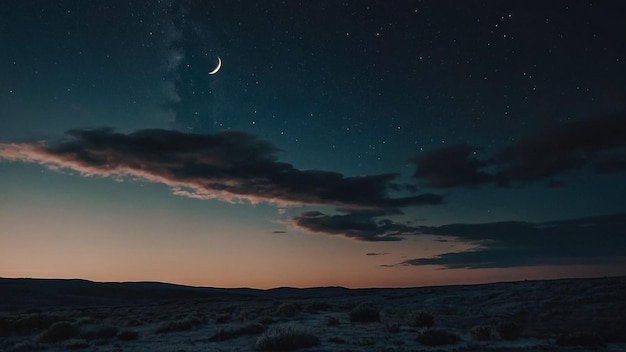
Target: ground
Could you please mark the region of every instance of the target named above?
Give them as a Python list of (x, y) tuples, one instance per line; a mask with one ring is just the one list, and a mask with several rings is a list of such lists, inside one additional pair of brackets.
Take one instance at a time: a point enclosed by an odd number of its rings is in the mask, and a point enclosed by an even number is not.
[[(276, 347), (290, 347), (284, 335), (295, 331), (304, 335), (294, 337), (295, 348), (308, 351), (499, 351), (556, 350), (579, 351), (626, 351), (626, 277), (613, 278), (575, 279), (396, 289), (366, 289), (352, 290), (340, 288), (253, 290), (193, 288), (155, 283), (97, 283), (75, 280), (46, 280), (0, 279), (0, 347), (1, 351), (63, 351), (75, 349), (85, 351), (251, 351), (264, 346), (257, 341), (281, 335)], [(311, 347), (297, 347), (308, 338), (312, 339)]]

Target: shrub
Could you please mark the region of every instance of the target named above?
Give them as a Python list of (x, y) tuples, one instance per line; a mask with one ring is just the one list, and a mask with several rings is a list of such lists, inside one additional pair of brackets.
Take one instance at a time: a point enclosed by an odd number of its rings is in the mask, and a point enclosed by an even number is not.
[(121, 330), (117, 335), (117, 339), (124, 341), (138, 340), (139, 333), (136, 331), (132, 330)]
[(294, 303), (290, 302), (285, 302), (280, 305), (277, 310), (278, 310), (279, 315), (288, 316), (286, 317), (291, 317), (295, 315), (299, 309), (298, 305)]
[(453, 333), (444, 330), (438, 329), (427, 329), (420, 333), (417, 339), (421, 344), (431, 346), (449, 345), (454, 344), (460, 341), (460, 337)]
[(430, 312), (422, 310), (418, 310), (410, 314), (408, 324), (415, 327), (430, 327), (434, 325), (434, 317)]
[(51, 343), (60, 342), (68, 339), (75, 338), (79, 337), (80, 333), (80, 329), (76, 326), (68, 322), (61, 321), (53, 323), (46, 331), (37, 336), (37, 342), (47, 343)]
[(380, 322), (380, 315), (378, 311), (370, 305), (366, 304), (359, 304), (350, 312), (349, 317), (352, 322)]
[(501, 339), (506, 340), (515, 340), (519, 338), (522, 330), (520, 325), (514, 322), (501, 322), (496, 325), (496, 330)]
[(220, 329), (214, 334), (209, 338), (209, 341), (223, 341), (239, 337), (239, 336), (255, 334), (261, 333), (265, 331), (265, 327), (262, 325), (257, 323), (255, 324), (249, 324), (239, 327), (231, 329)]
[(557, 345), (562, 346), (578, 346), (593, 347), (604, 346), (605, 343), (603, 338), (595, 333), (585, 332), (574, 332), (560, 335), (556, 341)]
[(475, 326), (470, 329), (470, 333), (472, 336), (474, 340), (483, 341), (492, 340), (495, 338), (493, 328), (493, 326), (489, 325), (477, 325), (479, 326)]
[(317, 346), (320, 342), (319, 338), (308, 332), (303, 328), (290, 324), (271, 327), (257, 338), (255, 348), (258, 350), (291, 350), (299, 348)]
[(159, 325), (155, 331), (155, 333), (166, 333), (173, 332), (190, 330), (193, 326), (190, 320), (185, 319), (183, 320), (179, 320), (175, 321), (165, 322)]

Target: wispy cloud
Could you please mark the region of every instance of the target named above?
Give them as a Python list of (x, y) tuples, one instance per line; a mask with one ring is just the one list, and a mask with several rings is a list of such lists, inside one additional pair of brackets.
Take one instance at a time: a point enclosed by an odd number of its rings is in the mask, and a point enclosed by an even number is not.
[(345, 237), (362, 241), (377, 242), (402, 241), (405, 235), (419, 234), (418, 228), (400, 223), (394, 222), (388, 219), (379, 219), (380, 217), (391, 215), (390, 211), (396, 214), (399, 212), (396, 208), (392, 210), (344, 210), (340, 213), (331, 215), (316, 211), (308, 211), (287, 221), (291, 225), (306, 232), (320, 234), (345, 236)]
[[(503, 149), (488, 160), (479, 160), (472, 151), (479, 149), (468, 145), (459, 145), (438, 149), (422, 154), (411, 159), (417, 167), (414, 177), (422, 181), (428, 186), (439, 188), (495, 183), (505, 185), (517, 181), (524, 182), (550, 179), (570, 171), (590, 166), (598, 173), (626, 172), (626, 115), (613, 115), (567, 123), (536, 135), (525, 138)], [(553, 180), (553, 184), (559, 183)]]
[(417, 205), (441, 204), (443, 196), (429, 193), (398, 198), (390, 198), (386, 192), (394, 187), (395, 174), (385, 174), (347, 177), (339, 173), (320, 170), (300, 170), (287, 163), (278, 161), (276, 154), (279, 150), (270, 143), (250, 134), (241, 132), (228, 132), (200, 135), (167, 130), (142, 130), (128, 134), (116, 133), (110, 129), (105, 128), (90, 130), (72, 130), (68, 132), (71, 139), (53, 143), (24, 143), (0, 144), (0, 157), (7, 160), (37, 163), (55, 169), (72, 169), (84, 175), (123, 178), (135, 178), (169, 185), (175, 194), (202, 199), (219, 199), (225, 201), (269, 202), (279, 204), (310, 204), (344, 206), (362, 208), (390, 208)]

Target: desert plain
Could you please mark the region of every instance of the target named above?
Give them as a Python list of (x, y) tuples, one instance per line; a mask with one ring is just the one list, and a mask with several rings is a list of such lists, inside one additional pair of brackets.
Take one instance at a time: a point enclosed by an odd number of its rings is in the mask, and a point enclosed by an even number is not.
[(157, 351), (187, 352), (277, 350), (322, 351), (379, 351), (398, 352), (421, 351), (626, 351), (626, 277), (608, 277), (491, 283), (487, 284), (406, 288), (348, 289), (340, 287), (296, 288), (279, 288), (267, 290), (194, 287), (148, 282), (124, 283), (104, 283), (81, 280), (28, 279), (0, 279), (0, 351)]

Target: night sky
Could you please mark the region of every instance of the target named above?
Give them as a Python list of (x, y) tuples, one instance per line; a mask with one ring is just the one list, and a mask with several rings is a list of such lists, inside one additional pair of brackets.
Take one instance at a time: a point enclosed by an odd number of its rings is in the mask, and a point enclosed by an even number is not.
[(7, 0), (0, 3), (0, 277), (81, 278), (99, 281), (160, 281), (202, 286), (267, 288), (281, 286), (397, 287), (548, 278), (626, 275), (626, 29), (624, 1), (285, 1), (183, 0), (157, 1)]

